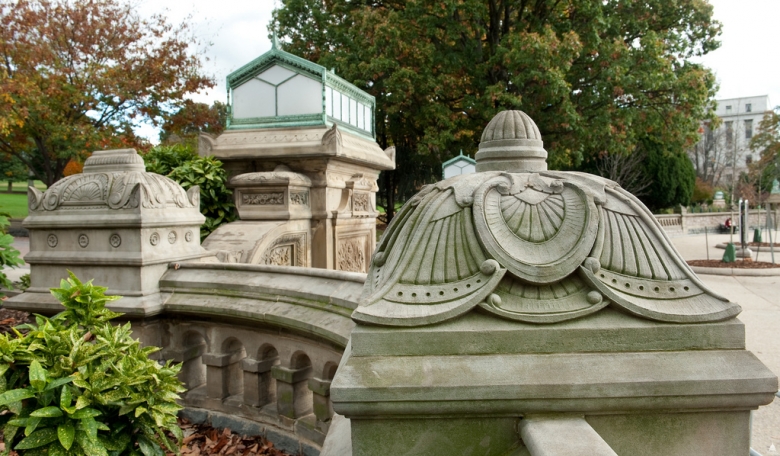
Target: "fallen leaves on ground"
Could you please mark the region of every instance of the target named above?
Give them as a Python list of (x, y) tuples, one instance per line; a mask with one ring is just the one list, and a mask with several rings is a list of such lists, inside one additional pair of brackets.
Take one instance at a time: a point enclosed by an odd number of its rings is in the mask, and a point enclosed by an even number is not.
[(230, 428), (218, 429), (205, 425), (193, 424), (181, 419), (179, 423), (184, 435), (181, 448), (181, 456), (219, 455), (256, 456), (289, 456), (289, 454), (274, 448), (273, 444), (261, 436), (241, 436), (231, 432)]

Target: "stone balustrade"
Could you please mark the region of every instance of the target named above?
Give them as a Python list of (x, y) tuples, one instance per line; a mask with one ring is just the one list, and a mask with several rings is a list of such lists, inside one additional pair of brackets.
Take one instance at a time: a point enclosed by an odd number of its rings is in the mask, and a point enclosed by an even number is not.
[[(732, 217), (735, 223), (737, 219), (737, 213), (721, 212), (708, 212), (704, 213), (666, 214), (654, 216), (667, 234), (702, 234), (706, 231), (711, 233), (715, 233), (719, 232), (719, 226), (724, 223), (727, 218)], [(767, 210), (750, 209), (748, 223), (751, 230), (758, 228), (765, 228), (767, 223), (766, 218)], [(778, 210), (769, 210), (770, 222), (776, 224), (780, 214)]]
[(194, 262), (173, 265), (159, 282), (165, 299), (159, 319), (134, 321), (134, 332), (145, 343), (162, 347), (158, 357), (183, 363), (180, 377), (188, 391), (182, 395), (185, 415), (196, 421), (206, 421), (241, 432), (266, 435), (277, 447), (289, 452), (310, 455), (318, 454), (331, 423), (333, 409), (330, 399), (330, 386), (354, 324), (349, 317), (355, 307), (365, 278), (363, 274), (312, 269)]

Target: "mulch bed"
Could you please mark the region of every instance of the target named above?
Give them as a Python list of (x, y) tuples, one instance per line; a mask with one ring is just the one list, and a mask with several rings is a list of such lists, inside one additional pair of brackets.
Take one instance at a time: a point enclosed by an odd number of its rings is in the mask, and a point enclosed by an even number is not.
[[(747, 244), (750, 247), (764, 247), (768, 248), (771, 246), (770, 243), (766, 242), (756, 243), (758, 242), (751, 242)], [(780, 244), (776, 243), (774, 243), (774, 248), (776, 249), (780, 249)], [(735, 243), (735, 246), (739, 244)]]
[[(261, 436), (244, 436), (233, 433), (229, 428), (219, 429), (203, 424), (195, 424), (183, 419), (179, 419), (179, 424), (183, 432), (184, 436), (180, 450), (182, 456), (219, 455), (252, 456), (290, 456), (289, 454), (274, 448), (273, 444)], [(0, 333), (9, 333), (12, 327), (25, 323), (35, 322), (33, 318), (26, 312), (0, 308)], [(0, 452), (5, 451), (5, 444), (0, 434)], [(18, 452), (10, 451), (9, 456), (18, 456)], [(172, 456), (172, 453), (167, 453), (167, 456)]]
[(780, 264), (768, 262), (744, 261), (740, 260), (730, 263), (726, 263), (720, 260), (691, 260), (686, 262), (691, 266), (703, 267), (722, 268), (753, 269), (768, 269), (780, 267)]

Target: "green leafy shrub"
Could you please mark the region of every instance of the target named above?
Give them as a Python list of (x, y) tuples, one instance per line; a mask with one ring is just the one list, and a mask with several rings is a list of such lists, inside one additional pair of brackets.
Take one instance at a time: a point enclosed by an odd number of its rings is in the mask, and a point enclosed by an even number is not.
[(227, 175), (220, 161), (213, 157), (199, 157), (190, 144), (175, 144), (155, 147), (143, 156), (147, 171), (165, 175), (177, 182), (186, 190), (195, 185), (200, 186), (201, 204), (201, 213), (207, 218), (201, 229), (201, 240), (207, 236), (222, 224), (233, 221), (237, 219), (232, 192), (226, 187)]
[(125, 455), (164, 456), (164, 449), (176, 453), (182, 436), (175, 414), (182, 408), (175, 402), (184, 389), (176, 376), (181, 366), (167, 362), (162, 366), (148, 357), (159, 348), (142, 346), (131, 337), (130, 324), (113, 326), (108, 321), (120, 315), (107, 309), (105, 304), (120, 297), (104, 295), (106, 288), (82, 283), (70, 272), (70, 278), (61, 282), (60, 288), (52, 289), (52, 293), (65, 307), (64, 311), (51, 318), (36, 315), (36, 323), (17, 327), (28, 332), (23, 335), (15, 327), (14, 334), (0, 334), (0, 410), (8, 411), (0, 415), (7, 452), (12, 448), (24, 455), (63, 455), (114, 456)]
[(207, 218), (201, 229), (201, 238), (204, 238), (222, 224), (236, 219), (235, 208), (231, 191), (226, 186), (227, 174), (223, 167), (221, 162), (212, 156), (207, 157), (198, 157), (188, 161), (173, 169), (167, 176), (179, 183), (185, 190), (196, 185), (200, 186), (201, 204), (201, 213)]
[(168, 175), (172, 170), (186, 162), (199, 157), (192, 146), (185, 144), (175, 144), (173, 145), (160, 145), (153, 148), (143, 155), (145, 165), (148, 172), (164, 175)]
[(0, 214), (0, 285), (9, 290), (13, 289), (13, 285), (6, 275), (3, 271), (6, 267), (14, 267), (22, 265), (25, 262), (19, 257), (20, 252), (13, 247), (14, 237), (6, 232), (7, 228), (10, 224), (7, 216), (3, 214)]

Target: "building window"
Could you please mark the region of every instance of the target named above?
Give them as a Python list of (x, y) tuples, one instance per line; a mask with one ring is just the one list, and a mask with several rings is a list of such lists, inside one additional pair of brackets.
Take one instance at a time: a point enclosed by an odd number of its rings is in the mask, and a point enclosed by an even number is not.
[(731, 105), (727, 105), (726, 108), (726, 112), (727, 114), (731, 114), (732, 110), (732, 106)]
[(726, 135), (726, 139), (727, 145), (731, 146), (733, 142), (733, 122), (731, 121), (727, 121), (726, 123), (725, 121)]
[(753, 124), (753, 120), (745, 120), (745, 139), (750, 139), (752, 138), (753, 128), (752, 129)]
[(745, 106), (745, 112), (749, 113), (752, 112), (752, 105), (751, 103), (747, 103)]
[(753, 159), (752, 155), (747, 155), (745, 159), (745, 163), (746, 165), (750, 165), (753, 161)]

